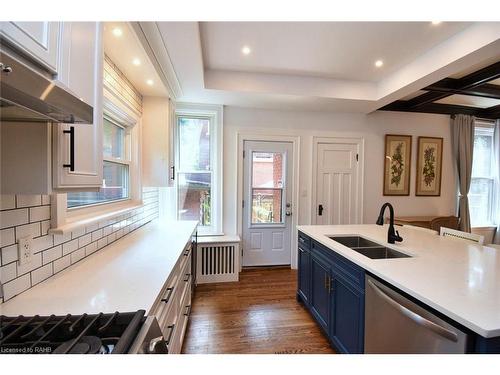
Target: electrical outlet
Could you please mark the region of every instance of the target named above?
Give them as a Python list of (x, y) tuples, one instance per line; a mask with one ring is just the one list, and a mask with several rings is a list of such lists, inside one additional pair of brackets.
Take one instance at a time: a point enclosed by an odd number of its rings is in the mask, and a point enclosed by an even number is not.
[(19, 265), (22, 266), (31, 263), (33, 254), (32, 249), (33, 241), (32, 237), (23, 237), (25, 238), (20, 238), (18, 242), (18, 253)]

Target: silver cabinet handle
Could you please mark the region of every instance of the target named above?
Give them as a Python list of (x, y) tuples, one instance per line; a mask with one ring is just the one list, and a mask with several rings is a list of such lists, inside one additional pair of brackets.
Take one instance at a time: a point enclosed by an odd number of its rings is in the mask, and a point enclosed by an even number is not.
[(388, 303), (396, 309), (402, 314), (412, 320), (416, 323), (432, 331), (439, 335), (448, 339), (454, 342), (458, 342), (458, 337), (456, 333), (445, 328), (425, 318), (404, 306), (398, 303), (390, 297), (385, 293), (370, 280), (367, 281), (376, 293)]
[[(148, 353), (151, 354), (162, 353), (166, 353), (166, 344), (163, 336), (158, 336), (160, 337), (153, 338), (150, 342), (148, 348)], [(161, 347), (160, 344), (164, 344)]]

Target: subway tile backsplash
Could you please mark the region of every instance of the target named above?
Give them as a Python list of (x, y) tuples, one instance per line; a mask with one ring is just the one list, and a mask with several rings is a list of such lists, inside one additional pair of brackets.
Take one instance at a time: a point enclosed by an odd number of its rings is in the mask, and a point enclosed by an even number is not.
[[(0, 304), (10, 299), (94, 253), (150, 221), (158, 217), (158, 188), (147, 187), (143, 189), (143, 206), (125, 214), (80, 228), (64, 235), (51, 235), (47, 234), (50, 224), (50, 197), (46, 195), (1, 195), (0, 202), (0, 279), (3, 289), (3, 300), (0, 296)], [(33, 258), (30, 264), (20, 266), (18, 262), (17, 240), (28, 235), (33, 235)]]

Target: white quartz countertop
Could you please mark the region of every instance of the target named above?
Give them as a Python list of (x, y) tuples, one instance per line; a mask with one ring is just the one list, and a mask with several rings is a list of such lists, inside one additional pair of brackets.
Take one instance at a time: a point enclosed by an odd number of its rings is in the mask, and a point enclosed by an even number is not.
[(114, 243), (102, 249), (25, 292), (0, 305), (0, 315), (12, 316), (21, 315), (29, 316), (36, 315), (57, 315), (108, 312), (127, 312), (143, 309), (149, 312), (183, 250), (196, 228), (197, 222), (192, 221), (176, 222), (168, 222), (154, 221), (121, 238)]
[[(387, 243), (387, 225), (366, 224), (366, 225), (330, 225), (298, 226), (299, 230), (363, 268), (482, 336), (487, 338), (500, 336), (500, 251), (491, 247), (478, 245), (464, 241), (405, 227), (396, 227), (404, 241), (393, 245)], [(370, 259), (326, 237), (327, 235), (358, 235), (412, 256), (411, 258), (380, 259)]]

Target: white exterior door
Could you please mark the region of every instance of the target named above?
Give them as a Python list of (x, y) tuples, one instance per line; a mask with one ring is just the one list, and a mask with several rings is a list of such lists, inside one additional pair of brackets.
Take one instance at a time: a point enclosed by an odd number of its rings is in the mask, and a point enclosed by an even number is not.
[(359, 166), (360, 140), (343, 140), (339, 139), (338, 141), (333, 140), (330, 142), (318, 142), (316, 149), (316, 191), (315, 224), (324, 225), (354, 224), (361, 223), (361, 212), (360, 207), (362, 199), (360, 181)]
[(289, 265), (291, 261), (291, 251), (292, 177), (293, 144), (288, 142), (254, 141), (244, 141), (244, 192), (243, 223), (243, 266)]

